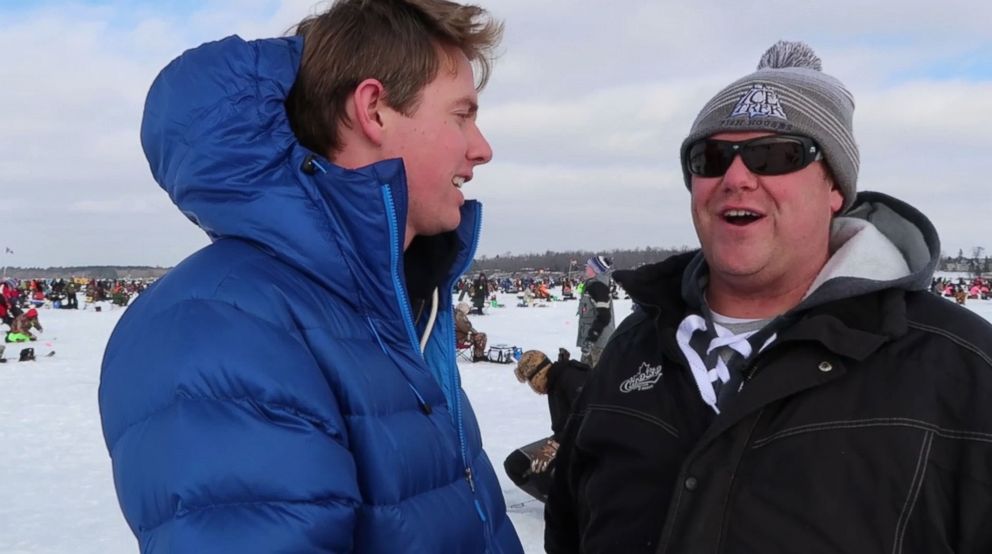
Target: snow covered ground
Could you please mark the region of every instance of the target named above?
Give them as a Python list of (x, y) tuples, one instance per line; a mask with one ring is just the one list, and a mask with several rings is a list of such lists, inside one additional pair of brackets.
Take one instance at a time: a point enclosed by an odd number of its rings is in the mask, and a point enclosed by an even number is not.
[[(58, 354), (29, 363), (16, 362), (19, 345), (7, 345), (8, 364), (0, 365), (0, 554), (117, 554), (137, 552), (137, 546), (118, 508), (97, 409), (99, 367), (105, 343), (123, 310), (104, 304), (100, 313), (89, 306), (84, 310), (41, 310), (41, 321), (46, 330), (34, 345), (39, 357), (54, 349)], [(527, 552), (543, 552), (543, 507), (515, 488), (502, 472), (502, 460), (515, 448), (551, 433), (546, 401), (513, 378), (513, 364), (461, 363), (463, 383), (478, 416), (488, 453), (499, 475), (509, 510)], [(488, 334), (490, 344), (502, 343), (543, 350), (553, 357), (560, 346), (569, 348), (575, 356), (575, 302), (555, 302), (540, 307), (518, 308), (513, 294), (499, 297), (505, 308), (489, 308), (487, 316), (472, 316), (473, 325)], [(969, 300), (967, 307), (992, 321), (992, 301)], [(616, 302), (616, 315), (619, 320), (630, 313), (630, 300)]]

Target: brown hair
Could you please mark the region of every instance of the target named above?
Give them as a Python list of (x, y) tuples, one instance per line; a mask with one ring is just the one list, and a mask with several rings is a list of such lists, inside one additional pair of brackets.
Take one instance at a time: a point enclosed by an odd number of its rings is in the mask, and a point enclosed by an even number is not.
[(502, 23), (491, 19), (486, 11), (474, 5), (463, 5), (446, 0), (337, 0), (326, 12), (306, 18), (295, 27), (295, 34), (304, 38), (303, 52), (298, 76), (286, 102), (291, 128), (304, 146), (322, 155), (329, 155), (341, 148), (339, 125), (350, 125), (345, 107), (347, 100), (359, 83), (368, 78), (378, 79), (384, 86), (387, 105), (405, 115), (413, 114), (417, 106), (421, 90), (437, 76), (444, 47), (460, 50), (477, 68), (477, 91), (484, 87), (490, 75), (494, 53), (502, 34)]

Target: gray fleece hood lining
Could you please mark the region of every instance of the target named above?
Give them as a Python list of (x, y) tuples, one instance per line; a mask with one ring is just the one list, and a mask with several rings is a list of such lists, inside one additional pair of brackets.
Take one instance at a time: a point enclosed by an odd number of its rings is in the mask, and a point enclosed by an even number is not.
[(826, 283), (838, 279), (852, 278), (879, 282), (888, 282), (910, 275), (911, 271), (908, 263), (894, 243), (873, 224), (865, 220), (851, 217), (836, 217), (832, 223), (830, 239), (830, 257), (804, 296), (804, 300)]

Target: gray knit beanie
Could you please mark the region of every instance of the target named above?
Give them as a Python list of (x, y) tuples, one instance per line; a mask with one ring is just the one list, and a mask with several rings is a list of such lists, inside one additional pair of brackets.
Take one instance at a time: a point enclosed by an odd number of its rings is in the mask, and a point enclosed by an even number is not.
[(859, 165), (859, 152), (852, 133), (854, 98), (840, 81), (821, 71), (821, 61), (806, 43), (780, 41), (766, 51), (759, 62), (757, 71), (734, 82), (722, 90), (705, 105), (695, 120), (688, 136), (682, 143), (680, 155), (686, 186), (691, 188), (691, 178), (686, 163), (687, 148), (699, 139), (723, 132), (760, 131), (808, 136), (817, 142), (844, 198), (841, 214), (850, 207), (855, 198)]

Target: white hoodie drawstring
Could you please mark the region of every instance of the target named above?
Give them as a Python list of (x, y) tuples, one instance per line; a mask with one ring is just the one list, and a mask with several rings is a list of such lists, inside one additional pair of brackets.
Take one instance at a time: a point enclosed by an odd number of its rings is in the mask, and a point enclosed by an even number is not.
[[(716, 356), (716, 366), (710, 369), (696, 350), (691, 347), (690, 340), (695, 332), (707, 330), (707, 321), (698, 314), (690, 314), (679, 325), (676, 335), (677, 342), (688, 362), (693, 376), (703, 401), (719, 414), (720, 410), (717, 406), (717, 397), (714, 384), (718, 379), (722, 383), (727, 383), (731, 379), (728, 367), (721, 356)], [(710, 342), (705, 352), (707, 356), (718, 348), (726, 347), (732, 349), (745, 360), (751, 356), (754, 347), (746, 340), (759, 330), (736, 334), (716, 322), (712, 323), (716, 336)], [(762, 346), (762, 350), (774, 341), (776, 335), (774, 333)]]
[(422, 355), (423, 353), (435, 322), (437, 314), (439, 297), (438, 289), (436, 286), (432, 292), (431, 305), (431, 311), (427, 323), (420, 341), (420, 348)]

